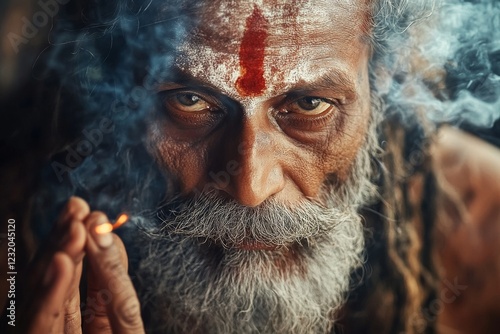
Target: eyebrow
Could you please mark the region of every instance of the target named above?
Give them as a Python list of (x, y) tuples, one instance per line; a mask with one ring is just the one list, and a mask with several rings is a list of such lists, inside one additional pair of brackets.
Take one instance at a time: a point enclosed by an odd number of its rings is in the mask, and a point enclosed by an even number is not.
[(202, 89), (216, 93), (216, 92), (220, 92), (220, 88), (207, 81), (203, 80), (203, 78), (195, 77), (175, 66), (171, 69), (172, 73), (168, 77), (163, 80), (171, 83), (177, 83), (191, 87), (202, 88)]
[(289, 91), (297, 93), (304, 93), (321, 90), (334, 90), (345, 93), (347, 95), (356, 95), (356, 86), (355, 82), (351, 79), (349, 75), (343, 71), (336, 69), (330, 69), (328, 72), (322, 75), (310, 82), (300, 82), (293, 86)]
[[(346, 72), (338, 69), (330, 69), (328, 72), (309, 82), (308, 82), (303, 79), (294, 85), (287, 89), (287, 91), (277, 95), (286, 95), (295, 94), (299, 95), (322, 90), (334, 90), (342, 93), (348, 96), (356, 96), (356, 86), (354, 82)], [(212, 93), (220, 94), (220, 88), (207, 81), (202, 78), (195, 77), (179, 68), (175, 67), (172, 69), (173, 75), (167, 81), (172, 82), (176, 82), (183, 85), (200, 88)]]

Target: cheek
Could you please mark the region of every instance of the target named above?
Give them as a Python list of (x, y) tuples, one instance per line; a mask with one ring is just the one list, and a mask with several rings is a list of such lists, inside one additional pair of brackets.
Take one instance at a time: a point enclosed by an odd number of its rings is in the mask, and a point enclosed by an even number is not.
[(191, 192), (197, 187), (204, 178), (207, 167), (207, 147), (201, 143), (192, 144), (194, 143), (179, 142), (170, 137), (163, 135), (158, 131), (154, 130), (149, 133), (149, 151), (156, 159), (169, 180), (174, 182), (176, 187), (184, 194)]
[(362, 69), (358, 78), (358, 82), (360, 86), (358, 100), (355, 105), (347, 111), (342, 125), (327, 146), (328, 148), (325, 152), (325, 161), (327, 161), (327, 168), (337, 171), (337, 177), (341, 180), (345, 180), (349, 175), (353, 163), (361, 147), (365, 141), (368, 133), (368, 128), (370, 124), (371, 114), (371, 109), (370, 90), (368, 76), (368, 67), (366, 61), (361, 64)]
[(344, 181), (349, 177), (352, 166), (360, 150), (366, 139), (371, 116), (370, 105), (369, 92), (364, 92), (364, 94), (353, 108), (347, 112), (338, 128), (332, 131), (326, 140), (322, 152), (323, 170), (325, 174), (334, 174), (339, 181)]
[(281, 158), (284, 163), (285, 173), (289, 178), (300, 190), (304, 196), (313, 198), (317, 197), (325, 180), (328, 175), (333, 175), (340, 181), (345, 181), (348, 177), (350, 173), (351, 167), (364, 140), (368, 125), (368, 116), (363, 117), (359, 114), (370, 114), (363, 110), (364, 106), (359, 105), (359, 109), (364, 112), (352, 112), (350, 116), (344, 116), (343, 120), (332, 126), (323, 134), (322, 138), (310, 143), (306, 146), (300, 146), (292, 144), (277, 151), (282, 153), (277, 153)]

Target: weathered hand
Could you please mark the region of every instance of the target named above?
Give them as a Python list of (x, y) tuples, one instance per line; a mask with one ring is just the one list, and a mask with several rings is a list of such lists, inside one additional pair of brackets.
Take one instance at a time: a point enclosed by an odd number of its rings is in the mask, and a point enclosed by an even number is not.
[[(79, 198), (71, 198), (59, 220), (56, 234), (61, 242), (44, 258), (49, 258), (49, 263), (43, 280), (33, 287), (34, 294), (31, 311), (28, 312), (26, 325), (28, 334), (43, 333), (144, 333), (140, 310), (140, 306), (137, 296), (127, 272), (127, 258), (124, 246), (120, 239), (112, 233), (98, 235), (95, 231), (95, 226), (109, 222), (103, 213), (90, 211), (86, 202)], [(79, 286), (82, 275), (83, 258), (86, 254), (88, 264), (88, 292), (86, 298), (80, 298)], [(85, 305), (80, 313), (80, 301)]]
[[(112, 233), (98, 234), (94, 231), (97, 225), (109, 223), (107, 218), (102, 212), (92, 212), (88, 217), (85, 222), (89, 234), (86, 247), (89, 266), (88, 279), (87, 309), (84, 311), (83, 326), (85, 333), (144, 333), (143, 325), (140, 313), (140, 306), (138, 298), (127, 272), (127, 257), (124, 245), (118, 236)], [(96, 306), (93, 310), (91, 303)]]

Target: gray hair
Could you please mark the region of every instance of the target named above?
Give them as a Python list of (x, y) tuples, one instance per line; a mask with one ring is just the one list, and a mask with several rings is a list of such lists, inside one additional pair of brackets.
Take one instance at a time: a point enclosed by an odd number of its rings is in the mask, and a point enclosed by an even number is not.
[(397, 47), (405, 44), (405, 38), (410, 27), (416, 23), (428, 17), (433, 13), (437, 3), (440, 0), (373, 0), (370, 5), (372, 29), (370, 36), (370, 42), (373, 47), (374, 54), (372, 60), (378, 61)]

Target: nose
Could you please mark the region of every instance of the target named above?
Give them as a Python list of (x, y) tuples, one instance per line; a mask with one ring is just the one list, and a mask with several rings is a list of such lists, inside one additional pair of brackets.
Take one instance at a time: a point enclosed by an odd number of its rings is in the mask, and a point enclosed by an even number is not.
[(229, 150), (230, 154), (225, 160), (229, 159), (236, 168), (229, 181), (225, 187), (219, 188), (241, 204), (249, 207), (253, 207), (257, 206), (263, 202), (269, 197), (278, 193), (284, 188), (285, 180), (282, 168), (279, 161), (277, 144), (273, 141), (270, 132), (263, 129), (255, 121), (247, 120), (242, 125), (238, 143), (232, 143), (232, 149)]

